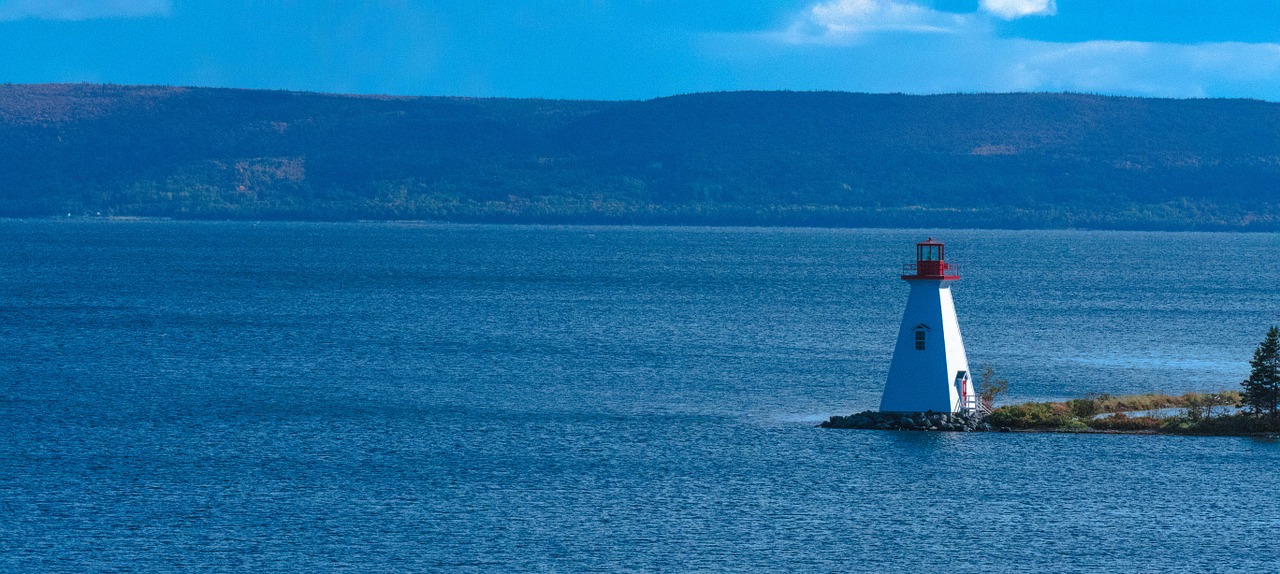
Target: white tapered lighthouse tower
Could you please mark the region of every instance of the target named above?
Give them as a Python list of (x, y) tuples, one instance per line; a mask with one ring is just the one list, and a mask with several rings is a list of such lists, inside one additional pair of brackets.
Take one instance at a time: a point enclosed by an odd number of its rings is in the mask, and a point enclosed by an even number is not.
[(880, 407), (881, 412), (962, 412), (976, 410), (977, 403), (970, 380), (969, 370), (950, 288), (951, 282), (959, 279), (959, 267), (945, 262), (943, 244), (930, 239), (916, 245), (916, 263), (905, 265), (901, 277), (911, 286)]

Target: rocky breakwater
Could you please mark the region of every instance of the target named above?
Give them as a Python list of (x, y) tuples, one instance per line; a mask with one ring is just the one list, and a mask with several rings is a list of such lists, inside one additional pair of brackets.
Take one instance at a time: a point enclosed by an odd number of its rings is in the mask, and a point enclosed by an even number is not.
[(873, 411), (865, 411), (847, 416), (833, 416), (818, 426), (825, 428), (888, 430), (943, 431), (950, 432), (979, 432), (996, 430), (980, 416), (971, 414), (926, 412), (920, 413), (889, 413)]

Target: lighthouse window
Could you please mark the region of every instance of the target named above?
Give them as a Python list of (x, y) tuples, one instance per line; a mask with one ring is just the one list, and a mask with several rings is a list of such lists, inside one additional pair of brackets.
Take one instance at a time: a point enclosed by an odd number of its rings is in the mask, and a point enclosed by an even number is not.
[(915, 333), (915, 350), (925, 350), (926, 346), (925, 331), (921, 330), (917, 330)]

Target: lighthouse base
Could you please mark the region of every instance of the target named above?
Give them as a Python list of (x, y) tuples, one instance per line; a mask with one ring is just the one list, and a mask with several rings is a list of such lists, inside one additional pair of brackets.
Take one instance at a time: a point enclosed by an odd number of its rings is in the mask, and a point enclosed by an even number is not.
[(833, 416), (818, 426), (825, 428), (861, 429), (868, 430), (905, 430), (959, 432), (979, 432), (996, 430), (976, 414), (948, 413), (885, 413), (873, 411), (866, 411), (847, 416)]

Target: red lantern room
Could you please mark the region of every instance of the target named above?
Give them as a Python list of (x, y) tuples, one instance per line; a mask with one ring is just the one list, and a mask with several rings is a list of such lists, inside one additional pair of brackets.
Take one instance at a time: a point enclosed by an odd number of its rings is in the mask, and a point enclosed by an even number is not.
[(916, 244), (916, 263), (904, 265), (901, 278), (905, 280), (959, 280), (959, 266), (947, 263), (944, 259), (944, 244), (930, 238), (925, 241)]

